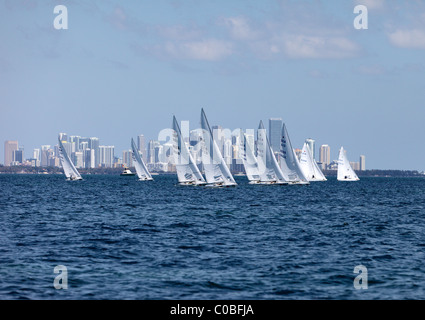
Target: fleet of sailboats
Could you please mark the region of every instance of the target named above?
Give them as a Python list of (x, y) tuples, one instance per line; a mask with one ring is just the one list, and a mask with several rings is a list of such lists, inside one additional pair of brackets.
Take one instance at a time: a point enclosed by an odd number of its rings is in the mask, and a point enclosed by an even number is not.
[[(308, 144), (304, 143), (299, 160), (292, 146), (286, 125), (282, 125), (280, 148), (275, 152), (272, 148), (262, 121), (261, 120), (257, 131), (257, 141), (248, 141), (246, 134), (241, 129), (239, 135), (239, 156), (242, 161), (249, 184), (277, 184), (284, 185), (293, 184), (307, 185), (311, 182), (327, 180), (314, 158)], [(173, 158), (176, 169), (179, 185), (188, 185), (214, 187), (225, 187), (236, 186), (237, 184), (218, 146), (203, 108), (201, 114), (201, 164), (205, 178), (193, 157), (185, 141), (175, 116), (173, 116), (172, 133)], [(337, 177), (337, 181), (359, 181), (358, 177), (348, 161), (345, 150), (342, 146), (339, 153)], [(67, 180), (82, 180), (81, 176), (69, 157), (59, 137), (59, 154), (62, 167)], [(137, 175), (140, 181), (153, 181), (152, 176), (142, 158), (132, 137), (131, 142), (133, 160)]]

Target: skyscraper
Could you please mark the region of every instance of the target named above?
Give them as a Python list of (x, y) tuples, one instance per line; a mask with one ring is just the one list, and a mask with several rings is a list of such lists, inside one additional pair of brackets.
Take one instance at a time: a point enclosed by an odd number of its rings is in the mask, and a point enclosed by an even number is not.
[(76, 152), (80, 151), (80, 141), (81, 137), (79, 136), (70, 136), (70, 142), (76, 143), (75, 144), (74, 151), (72, 152)]
[(129, 167), (133, 167), (133, 163), (132, 150), (124, 150), (123, 152), (123, 156), (122, 161), (123, 165)]
[(83, 168), (84, 166), (83, 156), (83, 152), (78, 151), (74, 153), (74, 158), (75, 166), (78, 168)]
[(93, 137), (89, 139), (89, 141), (88, 145), (90, 149), (94, 150), (94, 159), (91, 160), (94, 160), (94, 167), (98, 167), (100, 163), (100, 159), (99, 144), (99, 140), (97, 137)]
[(360, 171), (365, 171), (366, 169), (366, 164), (365, 155), (360, 155)]
[(86, 169), (91, 168), (95, 168), (95, 150), (93, 149), (87, 148), (84, 152), (84, 157), (85, 167)]
[(281, 136), (282, 132), (282, 128), (283, 122), (281, 118), (270, 118), (269, 121), (269, 142), (275, 154), (280, 151)]
[(150, 139), (148, 146), (148, 163), (155, 163), (155, 157), (156, 153), (155, 152), (155, 148), (160, 145), (159, 141), (151, 140)]
[(13, 161), (14, 151), (18, 150), (18, 141), (5, 141), (4, 146), (4, 166), (11, 166), (11, 164)]
[(163, 146), (158, 143), (159, 144), (154, 147), (154, 163), (164, 162), (163, 159)]
[(305, 140), (305, 141), (309, 146), (310, 150), (312, 154), (313, 159), (315, 159), (315, 140), (310, 138), (308, 139)]
[(107, 167), (109, 168), (113, 167), (114, 163), (114, 157), (115, 159), (114, 152), (114, 146), (99, 146), (100, 160), (100, 165), (103, 167)]
[(23, 163), (24, 161), (24, 149), (22, 147), (18, 149), (20, 150), (14, 150), (13, 153), (13, 158), (12, 165), (19, 165)]
[(325, 170), (327, 169), (331, 161), (330, 158), (330, 146), (325, 144), (320, 147), (320, 162), (322, 165), (322, 169)]
[(36, 167), (40, 166), (40, 159), (41, 161), (40, 154), (40, 149), (34, 149), (33, 152), (33, 159), (35, 159), (35, 163), (34, 163)]
[(139, 135), (137, 139), (137, 143), (138, 149), (142, 154), (142, 159), (143, 157), (144, 162), (147, 162), (147, 155), (146, 144), (144, 135)]
[(50, 145), (42, 145), (41, 147), (41, 151), (40, 162), (42, 167), (46, 167), (49, 166), (49, 155)]

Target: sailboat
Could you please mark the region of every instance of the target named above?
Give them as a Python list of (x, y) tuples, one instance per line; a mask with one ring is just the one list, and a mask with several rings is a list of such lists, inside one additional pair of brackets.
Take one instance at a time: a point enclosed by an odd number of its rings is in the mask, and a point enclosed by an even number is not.
[(201, 124), (203, 140), (202, 157), (202, 162), (204, 167), (207, 186), (216, 187), (223, 187), (236, 186), (237, 184), (234, 179), (218, 147), (216, 142), (213, 138), (213, 135), (206, 116), (204, 111), (202, 108), (201, 113)]
[(67, 180), (72, 181), (79, 180), (83, 180), (80, 174), (72, 162), (67, 153), (60, 138), (58, 138), (59, 144), (59, 156), (64, 173), (67, 178)]
[(265, 129), (262, 121), (260, 121), (259, 127), (257, 133), (257, 159), (259, 164), (260, 184), (287, 184), (287, 180), (286, 180), (282, 171), (277, 161), (267, 137), (267, 133)]
[(304, 143), (299, 163), (302, 170), (304, 174), (308, 181), (327, 181), (326, 177), (324, 175), (317, 164), (312, 155), (312, 153), (308, 144)]
[(345, 153), (345, 151), (343, 147), (341, 147), (339, 154), (338, 164), (337, 179), (339, 181), (356, 181), (360, 180), (357, 175), (352, 168)]
[(179, 184), (182, 185), (204, 185), (206, 184), (205, 180), (195, 162), (186, 144), (183, 139), (181, 131), (175, 116), (173, 116), (173, 152)]
[(134, 163), (134, 166), (136, 170), (137, 175), (139, 179), (139, 181), (152, 181), (153, 179), (144, 162), (140, 155), (139, 151), (136, 147), (133, 137), (131, 140), (132, 150), (132, 155)]
[(309, 181), (308, 181), (300, 167), (300, 165), (294, 150), (291, 143), (285, 124), (283, 124), (282, 129), (281, 143), (280, 152), (280, 166), (284, 175), (286, 180), (291, 184), (309, 184)]
[(248, 142), (246, 135), (242, 130), (240, 130), (239, 141), (239, 145), (240, 157), (242, 160), (245, 170), (245, 172), (250, 184), (256, 184), (260, 183), (260, 179), (259, 166), (257, 159), (255, 156), (254, 151)]

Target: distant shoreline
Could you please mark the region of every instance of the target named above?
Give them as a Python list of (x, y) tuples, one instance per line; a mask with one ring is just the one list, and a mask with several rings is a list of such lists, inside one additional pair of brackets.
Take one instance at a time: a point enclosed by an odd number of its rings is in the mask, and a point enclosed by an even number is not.
[[(62, 168), (52, 167), (32, 167), (22, 166), (8, 167), (0, 166), (0, 174), (63, 174)], [(425, 177), (425, 174), (415, 170), (367, 170), (363, 171), (356, 171), (359, 177)], [(122, 172), (122, 168), (96, 168), (94, 169), (79, 169), (79, 172), (83, 175), (118, 175)], [(336, 170), (326, 170), (322, 172), (328, 177), (334, 177), (338, 174)], [(175, 175), (175, 172), (152, 172), (153, 174), (170, 175)], [(232, 173), (236, 176), (240, 176), (240, 173)], [(135, 172), (134, 168), (130, 169)]]

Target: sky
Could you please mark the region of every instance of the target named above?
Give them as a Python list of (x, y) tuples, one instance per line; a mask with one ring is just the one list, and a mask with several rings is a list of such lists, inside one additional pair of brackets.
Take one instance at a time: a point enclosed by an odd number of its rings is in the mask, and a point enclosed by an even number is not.
[[(200, 110), (204, 108), (210, 123), (231, 129), (256, 129), (261, 119), (267, 126), (269, 118), (282, 118), (288, 129), (293, 147), (301, 148), (306, 138), (316, 139), (316, 155), (321, 144), (330, 144), (332, 158), (337, 160), (339, 147), (344, 146), (350, 161), (358, 161), (359, 155), (366, 155), (366, 169), (425, 170), (425, 1), (419, 0), (325, 0), (321, 1), (267, 0), (155, 0), (0, 0), (0, 141), (17, 140), (25, 149), (25, 157), (31, 157), (33, 149), (45, 145), (56, 145), (58, 132), (90, 137), (99, 137), (101, 145), (115, 145), (117, 155), (130, 148), (130, 139), (140, 134), (156, 141), (160, 131), (171, 126), (173, 114), (179, 121), (190, 120), (190, 129), (199, 128)], [(65, 4), (68, 12), (68, 30), (54, 29), (54, 7)], [(368, 8), (368, 29), (356, 29), (354, 8), (360, 4)], [(4, 147), (0, 146), (0, 164), (4, 158)]]

